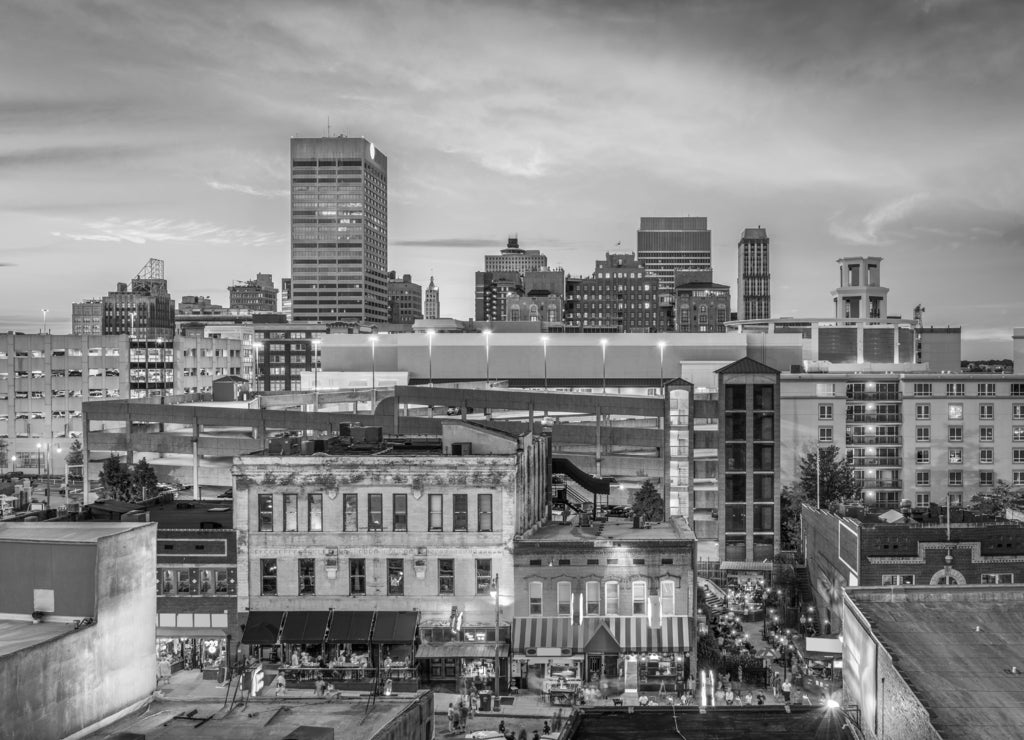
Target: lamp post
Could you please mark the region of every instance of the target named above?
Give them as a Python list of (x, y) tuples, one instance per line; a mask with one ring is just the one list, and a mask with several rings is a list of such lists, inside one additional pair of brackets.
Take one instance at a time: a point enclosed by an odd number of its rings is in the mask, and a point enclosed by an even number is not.
[(606, 360), (606, 352), (608, 341), (605, 337), (600, 340), (602, 356), (602, 392), (607, 393)]
[(320, 361), (319, 358), (319, 348), (322, 340), (312, 340), (312, 344), (314, 348), (313, 366), (314, 376), (314, 411), (318, 411), (318, 374)]
[(664, 387), (664, 354), (667, 344), (664, 340), (657, 343), (660, 355), (659, 364), (659, 370), (660, 386)]
[(375, 414), (376, 402), (376, 391), (375, 368), (375, 352), (376, 344), (379, 338), (375, 336), (372, 336), (368, 338), (371, 348), (371, 414)]
[(542, 344), (544, 373), (544, 389), (547, 390), (548, 388), (547, 356), (549, 337), (545, 336), (540, 339)]
[(45, 334), (46, 332), (46, 321), (48, 310), (46, 307), (41, 309), (43, 319), (42, 326), (42, 333)]
[(491, 329), (484, 329), (482, 332), (485, 342), (485, 381), (486, 387), (490, 387), (489, 378), (489, 344), (492, 331)]
[(495, 646), (494, 669), (494, 700), (496, 701), (499, 694), (500, 686), (499, 670), (500, 662), (500, 642), (499, 638), (500, 624), (500, 575), (496, 572), (494, 576), (492, 595), (495, 601)]
[(432, 346), (435, 330), (429, 328), (426, 332), (428, 343), (428, 383), (430, 387), (433, 387), (432, 372)]

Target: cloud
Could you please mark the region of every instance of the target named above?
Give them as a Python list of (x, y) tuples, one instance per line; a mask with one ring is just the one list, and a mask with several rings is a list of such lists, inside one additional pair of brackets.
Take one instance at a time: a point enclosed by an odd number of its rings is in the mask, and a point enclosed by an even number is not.
[(104, 220), (85, 224), (85, 230), (76, 232), (52, 232), (53, 236), (72, 240), (138, 244), (177, 242), (189, 242), (198, 244), (221, 245), (236, 244), (254, 246), (284, 243), (285, 238), (282, 234), (251, 229), (230, 228), (211, 223), (192, 221), (176, 221), (169, 219), (142, 219), (126, 220), (113, 217)]
[(218, 191), (230, 191), (263, 198), (281, 198), (288, 197), (291, 192), (287, 189), (264, 189), (242, 184), (220, 182), (215, 180), (206, 181), (206, 185)]
[(485, 238), (450, 237), (450, 238), (395, 240), (390, 241), (391, 246), (441, 247), (460, 248), (503, 247), (508, 243), (504, 240)]
[(49, 165), (58, 166), (66, 166), (70, 164), (85, 164), (118, 160), (138, 154), (141, 150), (135, 147), (116, 145), (85, 145), (83, 146), (49, 147), (40, 147), (16, 150), (0, 153), (0, 166), (5, 167), (31, 166), (36, 167)]
[(11, 267), (16, 266), (17, 263), (1, 262), (0, 263), (0, 268), (7, 267)]
[(928, 193), (921, 192), (913, 194), (877, 207), (869, 211), (859, 219), (852, 222), (843, 223), (839, 214), (830, 221), (829, 230), (831, 234), (842, 241), (865, 246), (874, 246), (885, 242), (884, 230), (904, 220), (930, 197)]

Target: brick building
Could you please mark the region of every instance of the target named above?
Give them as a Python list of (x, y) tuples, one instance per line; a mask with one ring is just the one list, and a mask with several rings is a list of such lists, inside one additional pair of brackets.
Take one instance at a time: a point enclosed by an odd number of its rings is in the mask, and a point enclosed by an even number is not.
[(659, 277), (632, 254), (609, 254), (602, 260), (597, 260), (592, 276), (570, 277), (566, 279), (564, 322), (566, 326), (581, 330), (602, 330), (616, 332), (659, 332), (670, 331), (674, 328), (672, 288), (665, 289), (663, 297), (659, 292)]

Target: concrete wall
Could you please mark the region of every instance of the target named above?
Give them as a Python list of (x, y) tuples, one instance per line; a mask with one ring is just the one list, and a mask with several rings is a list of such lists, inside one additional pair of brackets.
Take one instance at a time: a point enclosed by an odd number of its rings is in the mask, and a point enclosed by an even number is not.
[(97, 549), (93, 543), (74, 543), (58, 544), (47, 542), (2, 541), (0, 545), (0, 563), (18, 565), (0, 568), (0, 591), (3, 595), (1, 612), (27, 616), (34, 612), (33, 593), (35, 589), (54, 590), (54, 610), (51, 616), (72, 618), (93, 617), (96, 612)]
[(3, 719), (0, 723), (0, 739), (61, 738), (70, 735), (144, 699), (155, 689), (155, 552), (156, 524), (145, 524), (101, 538), (96, 544), (96, 623), (31, 648), (0, 657), (0, 696), (4, 697)]
[(400, 715), (391, 721), (368, 740), (435, 740), (434, 694), (430, 691), (424, 691), (419, 693)]

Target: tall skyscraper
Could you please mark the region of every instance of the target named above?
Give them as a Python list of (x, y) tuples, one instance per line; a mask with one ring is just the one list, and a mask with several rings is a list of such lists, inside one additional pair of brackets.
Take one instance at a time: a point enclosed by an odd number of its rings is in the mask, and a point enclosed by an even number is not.
[(485, 255), (485, 271), (491, 272), (515, 271), (522, 274), (528, 271), (545, 269), (547, 265), (547, 257), (538, 250), (524, 250), (519, 245), (517, 236), (509, 236), (506, 247), (498, 255)]
[(771, 318), (770, 294), (770, 277), (769, 238), (764, 227), (746, 228), (738, 244), (738, 264), (737, 307), (739, 320), (755, 320)]
[(394, 324), (412, 324), (417, 320), (423, 318), (423, 290), (421, 285), (412, 281), (410, 274), (404, 274), (400, 279), (394, 271), (389, 271), (389, 300), (390, 322)]
[(711, 271), (711, 232), (707, 229), (707, 217), (642, 217), (637, 236), (637, 258), (643, 267), (657, 276), (660, 291), (673, 292), (675, 284), (675, 271)]
[(387, 157), (364, 138), (340, 136), (327, 138), (295, 138), (291, 140), (291, 237), (292, 317), (296, 321), (329, 323), (343, 321), (388, 322)]
[(430, 281), (425, 294), (424, 311), (424, 315), (426, 319), (440, 319), (439, 289), (435, 285), (433, 276), (431, 276)]
[(173, 299), (168, 292), (167, 281), (164, 277), (164, 260), (151, 258), (129, 284), (119, 282), (116, 289), (103, 298), (102, 333), (106, 335), (115, 334), (129, 334), (133, 340), (171, 340), (175, 333), (175, 307)]

